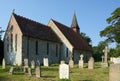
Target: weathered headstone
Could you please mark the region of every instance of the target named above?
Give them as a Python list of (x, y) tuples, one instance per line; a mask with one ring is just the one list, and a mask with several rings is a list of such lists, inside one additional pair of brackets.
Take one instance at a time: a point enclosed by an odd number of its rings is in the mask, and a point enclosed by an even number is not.
[(36, 66), (40, 66), (40, 61), (38, 59), (36, 62)]
[(35, 64), (34, 60), (32, 61), (31, 62), (31, 68), (34, 69), (35, 68)]
[(106, 45), (104, 51), (103, 49), (104, 55), (104, 61), (103, 66), (108, 67), (107, 57), (109, 50), (107, 46)]
[(28, 59), (24, 59), (24, 67), (27, 68), (28, 68)]
[(62, 79), (69, 79), (69, 65), (65, 64), (60, 64), (59, 69), (59, 78)]
[(83, 57), (84, 57), (82, 53), (80, 56), (79, 64), (79, 68), (83, 68)]
[(28, 71), (28, 59), (24, 59), (24, 73), (27, 73)]
[(72, 60), (73, 56), (71, 53), (69, 63), (69, 67), (72, 68), (74, 67), (74, 61)]
[(41, 77), (41, 69), (38, 65), (36, 68), (36, 77), (39, 78)]
[(119, 64), (120, 62), (120, 57), (114, 58), (116, 57), (111, 57), (110, 60), (112, 62), (115, 64)]
[(61, 64), (65, 64), (65, 61), (63, 60), (62, 59)]
[(88, 69), (94, 69), (94, 58), (92, 57), (91, 56), (88, 62)]
[(10, 75), (13, 75), (14, 71), (14, 67), (12, 66), (11, 65), (9, 72)]
[(120, 81), (120, 64), (111, 64), (109, 70), (109, 81)]
[(102, 57), (102, 63), (104, 63), (104, 56), (102, 54), (101, 59)]
[(29, 76), (32, 76), (32, 72), (31, 68), (28, 68), (28, 72)]
[(44, 58), (43, 62), (44, 60), (44, 66), (49, 66), (49, 63), (48, 58)]
[(5, 69), (6, 63), (5, 64), (5, 59), (3, 57), (2, 64), (2, 69)]

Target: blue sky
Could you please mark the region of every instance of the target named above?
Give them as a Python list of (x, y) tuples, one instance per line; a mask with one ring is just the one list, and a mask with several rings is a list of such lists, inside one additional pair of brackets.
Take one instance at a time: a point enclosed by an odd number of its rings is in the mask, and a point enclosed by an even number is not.
[(80, 31), (86, 33), (86, 35), (90, 37), (92, 40), (92, 45), (95, 46), (101, 41), (105, 39), (99, 36), (99, 32), (105, 28), (105, 27), (109, 25), (106, 23), (106, 19), (111, 16), (111, 14), (116, 8), (120, 7), (120, 0), (0, 0), (0, 28), (1, 26), (3, 30), (6, 30), (11, 14), (13, 9), (15, 9), (15, 13), (22, 16), (26, 17), (39, 22), (47, 25), (49, 21), (51, 18), (64, 24), (68, 26), (70, 26), (72, 21), (72, 18), (75, 10), (77, 18), (80, 29)]

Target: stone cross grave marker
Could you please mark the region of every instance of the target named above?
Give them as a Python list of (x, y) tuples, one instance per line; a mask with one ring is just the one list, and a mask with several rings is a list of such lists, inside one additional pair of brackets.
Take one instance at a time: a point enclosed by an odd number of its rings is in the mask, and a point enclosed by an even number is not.
[(74, 67), (74, 61), (72, 60), (73, 56), (71, 53), (69, 63), (69, 67), (72, 68)]
[(83, 57), (84, 57), (82, 53), (80, 56), (79, 64), (79, 68), (83, 68)]
[(120, 64), (111, 64), (109, 70), (109, 81), (120, 81)]
[(14, 67), (12, 66), (11, 65), (9, 72), (10, 75), (13, 75), (14, 71)]
[(6, 63), (5, 64), (5, 59), (3, 57), (2, 64), (2, 69), (5, 69)]
[(103, 49), (104, 55), (104, 65), (102, 66), (108, 67), (107, 57), (109, 50), (107, 46), (106, 45), (104, 51)]
[(88, 62), (88, 69), (94, 69), (94, 58), (92, 57), (91, 56)]
[(36, 69), (36, 77), (39, 78), (41, 77), (41, 70), (40, 66), (37, 66)]
[(34, 69), (35, 67), (35, 61), (33, 61), (35, 60), (31, 61), (31, 68)]
[(44, 58), (43, 62), (44, 60), (44, 66), (49, 66), (49, 63), (48, 58)]
[(69, 79), (69, 65), (65, 64), (60, 64), (59, 69), (59, 78), (62, 79)]

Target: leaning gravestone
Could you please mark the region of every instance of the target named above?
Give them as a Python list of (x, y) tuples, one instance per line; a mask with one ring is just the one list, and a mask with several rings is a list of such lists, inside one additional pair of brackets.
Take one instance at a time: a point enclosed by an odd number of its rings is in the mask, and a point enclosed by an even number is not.
[(60, 64), (59, 69), (59, 78), (62, 79), (69, 79), (69, 65), (65, 64)]
[(80, 56), (79, 64), (79, 68), (83, 68), (83, 57), (84, 57), (82, 53)]
[(12, 66), (11, 65), (9, 72), (10, 75), (13, 75), (14, 71), (14, 67)]
[(72, 60), (73, 56), (71, 53), (69, 63), (69, 67), (72, 68), (74, 67), (74, 61)]
[(109, 70), (109, 81), (120, 81), (120, 64), (111, 64)]
[(40, 66), (37, 66), (36, 69), (36, 77), (39, 78), (41, 77), (41, 73)]
[(32, 61), (31, 62), (31, 68), (34, 69), (35, 68), (35, 64), (34, 60)]
[(3, 57), (2, 64), (2, 69), (5, 69), (6, 64), (5, 63), (5, 59)]
[(92, 57), (91, 56), (88, 62), (88, 69), (94, 69), (94, 58)]
[(49, 66), (49, 63), (48, 58), (44, 58), (43, 62), (44, 60), (44, 66)]

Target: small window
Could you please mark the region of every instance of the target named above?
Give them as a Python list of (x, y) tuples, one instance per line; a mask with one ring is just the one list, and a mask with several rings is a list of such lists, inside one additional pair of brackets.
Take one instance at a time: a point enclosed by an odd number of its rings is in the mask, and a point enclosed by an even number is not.
[(47, 55), (49, 55), (49, 43), (47, 43)]
[(68, 48), (66, 48), (66, 57), (68, 57)]
[(38, 41), (37, 40), (35, 45), (36, 47), (36, 55), (38, 55)]
[(58, 57), (58, 45), (56, 43), (56, 57)]
[(13, 50), (13, 34), (11, 34), (11, 53)]
[(15, 36), (15, 51), (17, 51), (17, 33)]

